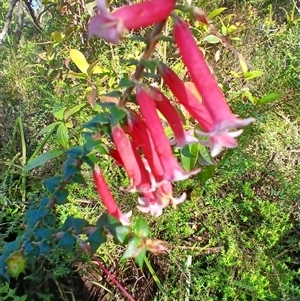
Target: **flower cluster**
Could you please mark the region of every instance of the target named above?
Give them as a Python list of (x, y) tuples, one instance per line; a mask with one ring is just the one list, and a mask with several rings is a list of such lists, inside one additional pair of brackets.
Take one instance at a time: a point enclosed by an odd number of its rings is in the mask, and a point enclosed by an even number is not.
[[(233, 132), (232, 129), (241, 127), (253, 122), (254, 118), (240, 119), (233, 114), (224, 97), (213, 75), (186, 22), (173, 13), (174, 21), (173, 37), (184, 64), (188, 70), (194, 87), (193, 91), (168, 67), (160, 62), (158, 66), (158, 72), (166, 85), (174, 96), (178, 104), (182, 105), (197, 122), (196, 129), (185, 131), (183, 120), (169, 99), (158, 88), (136, 84), (136, 97), (139, 108), (137, 111), (127, 108), (123, 108), (126, 112), (126, 122), (111, 126), (111, 137), (115, 147), (110, 149), (110, 155), (115, 159), (116, 163), (124, 168), (130, 180), (130, 186), (122, 189), (131, 192), (138, 192), (141, 196), (138, 200), (138, 209), (143, 212), (158, 216), (162, 214), (164, 208), (171, 203), (175, 206), (184, 201), (186, 197), (185, 193), (178, 198), (173, 196), (172, 182), (183, 180), (198, 173), (200, 168), (189, 172), (184, 171), (173, 154), (172, 145), (178, 148), (182, 148), (186, 145), (199, 142), (208, 146), (213, 157), (219, 154), (223, 147), (232, 148), (237, 146), (236, 137), (242, 133), (241, 129)], [(122, 33), (135, 28), (145, 27), (166, 19), (174, 9), (175, 1), (167, 0), (150, 0), (122, 7), (110, 13), (107, 8), (105, 1), (99, 0), (98, 5), (99, 12), (91, 21), (89, 25), (89, 34), (101, 37), (112, 43), (118, 43)], [(95, 183), (99, 193), (109, 213), (116, 217), (124, 224), (129, 223), (129, 213), (122, 214), (111, 195), (100, 169), (96, 166), (94, 172)], [(173, 132), (173, 140), (167, 137), (161, 120), (157, 111), (165, 118)], [(198, 139), (205, 135), (206, 139)]]

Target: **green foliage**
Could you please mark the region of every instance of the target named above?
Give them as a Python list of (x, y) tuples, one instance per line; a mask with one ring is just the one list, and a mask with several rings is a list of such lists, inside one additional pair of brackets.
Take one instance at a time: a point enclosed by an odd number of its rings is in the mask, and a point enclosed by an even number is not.
[[(0, 274), (7, 280), (10, 276), (4, 266), (9, 266), (11, 277), (24, 272), (23, 257), (15, 250), (23, 250), (27, 263), (26, 275), (36, 286), (46, 274), (55, 279), (71, 275), (76, 258), (75, 249), (91, 254), (100, 253), (110, 267), (121, 257), (119, 248), (128, 245), (122, 259), (135, 257), (139, 267), (143, 266), (146, 249), (156, 248), (154, 241), (147, 240), (151, 228), (152, 236), (168, 241), (172, 247), (168, 257), (156, 256), (152, 263), (146, 259), (146, 265), (159, 290), (152, 300), (299, 300), (299, 240), (295, 233), (299, 232), (300, 216), (298, 207), (299, 183), (298, 150), (300, 146), (298, 129), (299, 117), (299, 55), (299, 20), (288, 4), (284, 3), (287, 13), (285, 23), (278, 23), (278, 9), (268, 1), (226, 1), (227, 10), (218, 7), (216, 2), (196, 1), (195, 5), (206, 7), (218, 33), (199, 22), (195, 23), (194, 32), (235, 111), (241, 116), (254, 114), (258, 124), (246, 130), (238, 149), (230, 151), (213, 161), (205, 147), (193, 145), (176, 154), (187, 171), (201, 165), (203, 171), (195, 178), (176, 186), (176, 193), (188, 192), (188, 200), (175, 211), (169, 208), (161, 219), (138, 218), (133, 227), (122, 226), (118, 221), (106, 214), (91, 187), (89, 168), (96, 162), (107, 172), (109, 185), (125, 208), (131, 208), (137, 202), (120, 191), (115, 187), (127, 187), (125, 174), (105, 158), (107, 146), (92, 138), (98, 134), (101, 125), (105, 139), (110, 139), (109, 126), (125, 119), (125, 113), (114, 105), (115, 97), (119, 97), (126, 88), (134, 86), (131, 79), (144, 45), (144, 39), (134, 33), (118, 47), (111, 47), (102, 41), (88, 40), (84, 34), (90, 12), (79, 4), (63, 7), (59, 2), (45, 19), (43, 39), (30, 35), (31, 27), (24, 29), (26, 38), (20, 45), (18, 55), (10, 51), (9, 44), (1, 46), (0, 95), (1, 107), (0, 122), (1, 158), (0, 205), (1, 209)], [(179, 74), (186, 75), (174, 49), (168, 48), (170, 28), (169, 24), (154, 56), (154, 61), (143, 61), (146, 71), (145, 82), (161, 84), (154, 73), (157, 59), (171, 65)], [(20, 296), (7, 283), (0, 287), (1, 300), (28, 300), (26, 295)], [(250, 69), (243, 59), (233, 58), (232, 53), (224, 48), (220, 37), (224, 36), (251, 64)], [(53, 266), (47, 273), (43, 264), (39, 273), (34, 271), (36, 257), (48, 259)], [(52, 291), (40, 296), (42, 300), (57, 300)], [(41, 197), (43, 190), (40, 183), (44, 183), (47, 192)], [(66, 12), (62, 17), (57, 17), (61, 8)], [(119, 247), (111, 243), (110, 234)], [(123, 261), (124, 272), (129, 267)], [(188, 119), (187, 128), (194, 122)], [(186, 265), (189, 257), (192, 261), (191, 265)]]

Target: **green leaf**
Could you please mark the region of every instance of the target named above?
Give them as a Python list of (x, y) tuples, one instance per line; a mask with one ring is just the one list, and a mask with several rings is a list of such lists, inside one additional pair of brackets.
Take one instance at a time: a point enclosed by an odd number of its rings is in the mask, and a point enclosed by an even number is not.
[(117, 241), (119, 243), (124, 244), (128, 241), (129, 235), (131, 232), (131, 228), (127, 226), (118, 226), (116, 227), (109, 227), (110, 232)]
[(259, 105), (268, 103), (273, 102), (280, 98), (285, 94), (281, 92), (273, 92), (265, 95), (261, 98), (257, 100), (256, 104), (260, 104)]
[(87, 241), (90, 243), (91, 252), (92, 254), (96, 253), (100, 245), (106, 242), (107, 238), (106, 236), (103, 228), (97, 228), (89, 237)]
[(111, 124), (114, 125), (115, 125), (121, 121), (126, 115), (125, 111), (121, 109), (116, 106), (112, 106), (114, 107), (111, 107), (110, 112), (111, 110)]
[(52, 235), (56, 232), (55, 231), (53, 228), (50, 228), (43, 227), (39, 228), (35, 233), (35, 236), (37, 240), (41, 240), (42, 239), (46, 240), (50, 240), (52, 239)]
[(206, 166), (202, 168), (200, 173), (197, 176), (197, 180), (198, 180), (202, 183), (206, 182), (209, 179), (214, 175), (216, 168), (216, 166), (214, 165), (209, 165), (211, 166)]
[(69, 193), (67, 189), (62, 189), (64, 190), (56, 191), (54, 194), (54, 196), (56, 200), (56, 204), (58, 205), (62, 205), (67, 203), (67, 198)]
[(81, 173), (77, 173), (73, 175), (72, 180), (73, 183), (79, 183), (77, 184), (87, 185), (87, 184), (82, 174)]
[(52, 247), (50, 242), (48, 241), (50, 240), (42, 240), (39, 244), (39, 256), (40, 256), (47, 254), (50, 250), (51, 252)]
[(142, 269), (143, 268), (143, 264), (145, 259), (146, 253), (147, 252), (146, 248), (144, 248), (140, 250), (138, 254), (135, 258), (135, 260), (137, 263), (139, 267), (140, 268)]
[(57, 139), (61, 146), (65, 148), (68, 148), (69, 142), (69, 138), (68, 129), (66, 125), (64, 124), (60, 124), (57, 130)]
[(80, 90), (81, 88), (85, 88), (86, 86), (86, 84), (78, 84), (70, 88), (70, 94), (74, 94)]
[(254, 79), (254, 78), (262, 76), (265, 73), (262, 71), (258, 70), (254, 70), (249, 72), (244, 72), (244, 78), (247, 80)]
[(141, 249), (140, 247), (142, 243), (142, 239), (139, 237), (134, 236), (129, 242), (125, 251), (122, 257), (121, 256), (121, 260), (129, 258), (136, 257), (140, 251)]
[(228, 8), (222, 7), (220, 8), (216, 9), (209, 14), (208, 17), (209, 19), (213, 19), (214, 18), (220, 14)]
[(70, 55), (71, 59), (82, 73), (87, 73), (87, 70), (89, 66), (88, 62), (87, 62), (85, 57), (83, 53), (76, 49), (71, 49), (70, 51)]
[(56, 121), (58, 122), (55, 122), (43, 128), (37, 135), (37, 137), (38, 137), (46, 133), (53, 131), (56, 127), (62, 123), (61, 121)]
[(63, 43), (63, 38), (60, 32), (56, 31), (55, 31), (51, 33), (51, 37), (54, 41), (59, 43)]
[(54, 176), (50, 178), (44, 180), (44, 184), (46, 188), (49, 192), (53, 193), (54, 191), (58, 186), (59, 185), (62, 178), (61, 176), (57, 175), (58, 176)]
[(122, 78), (119, 83), (119, 87), (123, 88), (134, 87), (135, 85), (135, 83), (131, 80), (127, 78)]
[(103, 213), (98, 219), (96, 223), (96, 226), (99, 228), (105, 227), (106, 228), (111, 229), (122, 225), (119, 220), (112, 216), (107, 213)]
[(64, 223), (62, 230), (65, 231), (69, 229), (74, 229), (77, 234), (81, 234), (84, 228), (90, 225), (89, 224), (85, 219), (80, 218), (68, 217)]
[(63, 120), (64, 112), (67, 108), (68, 107), (64, 107), (59, 110), (53, 113), (54, 117), (57, 119), (62, 121)]
[(148, 236), (150, 232), (148, 224), (147, 224), (143, 218), (139, 216), (139, 217), (135, 224), (134, 229), (133, 229), (135, 234), (139, 237), (143, 238)]
[(89, 121), (84, 124), (83, 125), (84, 128), (92, 129), (100, 127), (98, 126), (104, 124), (109, 124), (109, 118), (107, 113), (102, 112), (102, 113), (97, 114), (93, 119)]
[(49, 214), (49, 209), (48, 209), (45, 207), (41, 207), (41, 208), (33, 210), (28, 211), (26, 215), (26, 216), (28, 220), (28, 224), (31, 228), (32, 227), (39, 221)]
[(47, 152), (42, 154), (39, 156), (31, 160), (25, 165), (24, 170), (25, 171), (29, 171), (33, 169), (43, 165), (50, 160), (59, 156), (63, 154), (65, 152), (61, 150), (51, 150)]
[(73, 251), (74, 244), (76, 243), (76, 238), (73, 236), (72, 231), (66, 231), (60, 240), (58, 244), (58, 248), (59, 247), (71, 252), (72, 251)]
[(200, 154), (198, 161), (200, 165), (213, 165), (214, 163), (210, 155), (210, 153), (208, 149), (204, 146), (200, 144), (199, 145), (199, 156)]
[(220, 39), (216, 36), (211, 34), (211, 35), (206, 36), (202, 41), (204, 41), (211, 44), (215, 44), (220, 42)]
[(183, 168), (187, 171), (192, 171), (190, 170), (194, 169), (196, 163), (199, 155), (199, 144), (194, 144), (190, 145), (186, 145), (181, 151), (181, 160)]
[(88, 68), (86, 73), (91, 77), (94, 73), (95, 74), (103, 73), (103, 69), (100, 67), (96, 65), (99, 63), (99, 60), (97, 60), (91, 64)]
[(63, 178), (65, 179), (72, 176), (76, 174), (80, 171), (80, 168), (74, 165), (75, 164), (70, 164), (66, 163), (69, 161), (66, 161), (65, 164)]
[(69, 71), (68, 76), (68, 78), (72, 78), (83, 79), (87, 79), (88, 77), (86, 73), (78, 73), (73, 71)]
[(158, 63), (158, 61), (152, 60), (142, 60), (143, 65), (147, 68), (153, 73), (154, 73), (157, 67)]
[(64, 112), (63, 117), (66, 122), (72, 115), (73, 115), (78, 112), (87, 105), (84, 103), (82, 104), (77, 105), (72, 108), (68, 110), (66, 109)]

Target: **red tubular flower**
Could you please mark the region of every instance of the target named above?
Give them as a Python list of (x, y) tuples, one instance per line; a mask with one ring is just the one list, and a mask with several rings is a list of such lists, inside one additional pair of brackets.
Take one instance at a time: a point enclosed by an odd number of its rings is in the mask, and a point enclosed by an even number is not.
[(128, 213), (122, 214), (111, 193), (103, 175), (100, 169), (97, 165), (95, 165), (93, 173), (94, 182), (100, 197), (109, 214), (118, 219), (124, 225), (129, 225), (130, 223), (129, 218), (131, 215), (131, 211)]
[(172, 150), (170, 146), (169, 141), (165, 134), (163, 127), (159, 118), (156, 111), (156, 107), (154, 102), (151, 97), (148, 91), (146, 91), (139, 86), (137, 88), (137, 101), (153, 141), (158, 155), (162, 166), (164, 171), (164, 179), (171, 182), (183, 180), (187, 178), (191, 175), (198, 173), (201, 169), (198, 169), (189, 173), (184, 171), (179, 165), (177, 161), (173, 155)]
[(131, 181), (131, 184), (127, 191), (135, 192), (136, 190), (145, 191), (149, 191), (151, 188), (151, 184), (150, 177), (136, 149), (128, 138), (126, 134), (122, 128), (118, 126), (113, 126), (111, 131), (113, 140), (115, 144), (121, 158), (121, 161)]
[(174, 38), (179, 50), (184, 63), (188, 69), (192, 79), (196, 86), (202, 98), (204, 104), (211, 116), (214, 122), (213, 131), (222, 132), (234, 128), (247, 125), (255, 120), (252, 118), (242, 120), (235, 117), (232, 113), (219, 87), (206, 62), (203, 54), (197, 45), (187, 23), (178, 17), (175, 19), (174, 30)]
[(99, 13), (91, 19), (88, 31), (90, 36), (102, 37), (108, 42), (116, 44), (120, 41), (121, 34), (133, 29), (143, 28), (155, 24), (168, 18), (175, 6), (175, 0), (164, 0), (163, 2), (160, 0), (149, 0), (134, 4), (121, 7), (111, 13), (107, 10), (106, 0), (98, 0), (98, 9)]
[(182, 148), (186, 145), (196, 143), (199, 141), (195, 137), (191, 135), (191, 131), (185, 132), (182, 121), (176, 110), (171, 103), (170, 100), (157, 89), (152, 87), (151, 93), (155, 102), (157, 108), (167, 120), (174, 134), (174, 138), (171, 142), (172, 145), (176, 145), (178, 148)]
[[(222, 147), (233, 148), (237, 146), (238, 144), (234, 138), (239, 136), (242, 132), (242, 130), (237, 131), (233, 132), (228, 132), (228, 128), (220, 128), (218, 124), (213, 119), (210, 113), (204, 104), (200, 103), (196, 96), (186, 88), (184, 84), (176, 74), (169, 68), (165, 64), (160, 63), (158, 70), (169, 88), (177, 99), (189, 112), (196, 121), (198, 121), (204, 132), (196, 131), (197, 134), (203, 136), (208, 136), (210, 140), (206, 141), (200, 141), (201, 143), (210, 147), (210, 152), (213, 157), (217, 155), (222, 151)], [(230, 118), (234, 118), (235, 121), (242, 121), (234, 117), (230, 112)], [(248, 121), (255, 119), (249, 118)]]
[(152, 186), (155, 187), (164, 179), (164, 171), (161, 164), (149, 131), (143, 119), (135, 112), (131, 110), (131, 114), (128, 120), (128, 125), (125, 129), (125, 132), (131, 136), (133, 140), (140, 146), (147, 161), (148, 167), (147, 165), (146, 170), (151, 170), (151, 174), (154, 178)]
[(210, 114), (204, 105), (186, 88), (184, 84), (178, 76), (168, 67), (165, 64), (161, 63), (158, 66), (158, 70), (162, 77), (164, 81), (178, 101), (186, 108), (194, 119), (199, 123), (203, 130), (208, 132), (212, 130), (213, 121)]

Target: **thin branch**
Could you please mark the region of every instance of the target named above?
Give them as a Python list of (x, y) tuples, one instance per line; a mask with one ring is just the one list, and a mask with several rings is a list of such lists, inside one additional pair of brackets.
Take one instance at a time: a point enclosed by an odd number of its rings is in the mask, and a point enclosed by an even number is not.
[[(148, 60), (151, 56), (160, 37), (162, 31), (166, 23), (166, 20), (155, 25), (147, 40), (147, 44), (142, 57), (142, 60)], [(132, 79), (137, 81), (142, 77), (144, 69), (145, 68), (142, 62), (143, 61), (140, 61), (137, 67), (133, 76), (132, 75)], [(123, 107), (132, 92), (134, 88), (135, 87), (128, 87), (125, 91), (118, 104), (119, 107)]]
[(14, 9), (16, 5), (20, 0), (12, 0), (10, 4), (9, 9), (6, 15), (4, 26), (0, 34), (0, 45), (2, 44), (7, 33), (12, 19)]
[(107, 269), (104, 265), (97, 257), (93, 257), (93, 261), (96, 261), (98, 265), (103, 272), (108, 278), (123, 294), (129, 301), (135, 301), (133, 298), (126, 290), (118, 281)]

